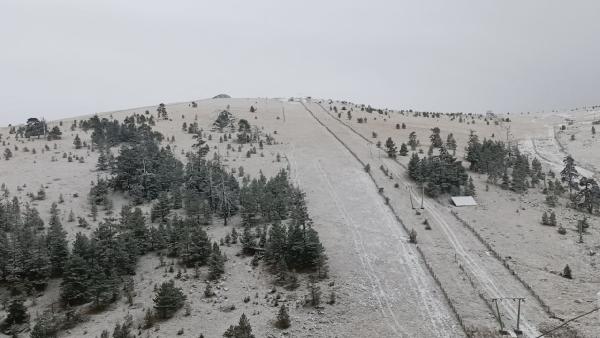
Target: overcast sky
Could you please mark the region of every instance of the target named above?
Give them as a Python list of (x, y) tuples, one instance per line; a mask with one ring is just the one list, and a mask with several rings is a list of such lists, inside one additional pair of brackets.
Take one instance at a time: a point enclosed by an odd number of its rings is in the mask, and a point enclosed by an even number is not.
[(0, 125), (23, 121), (31, 115), (51, 119), (168, 102), (186, 101), (226, 93), (236, 97), (282, 97), (308, 95), (315, 97), (344, 99), (383, 107), (449, 111), (524, 111), (600, 104), (600, 1), (524, 0), (349, 1), (217, 0), (209, 1), (93, 0), (1, 0), (0, 8)]

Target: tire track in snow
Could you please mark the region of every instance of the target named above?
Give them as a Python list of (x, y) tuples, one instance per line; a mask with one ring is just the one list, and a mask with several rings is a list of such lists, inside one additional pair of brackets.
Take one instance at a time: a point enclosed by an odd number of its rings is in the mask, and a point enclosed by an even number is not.
[(359, 257), (364, 274), (370, 279), (371, 286), (374, 291), (373, 294), (376, 298), (380, 306), (382, 313), (386, 319), (392, 318), (393, 324), (388, 319), (388, 324), (395, 334), (399, 334), (399, 330), (404, 336), (411, 337), (408, 333), (402, 329), (400, 324), (397, 319), (391, 306), (390, 301), (382, 287), (379, 279), (374, 271), (373, 267), (368, 257), (364, 243), (356, 225), (339, 199), (328, 176), (327, 176), (318, 160), (315, 165), (321, 177), (326, 184), (328, 192), (336, 207), (340, 213), (346, 225), (351, 231), (355, 247), (359, 250)]
[[(492, 297), (498, 297), (504, 295), (494, 281), (486, 269), (482, 268), (464, 248), (456, 235), (449, 225), (428, 201), (424, 201), (424, 205), (428, 212), (431, 214), (441, 227), (450, 243), (461, 256), (471, 269), (476, 277)], [(536, 336), (540, 333), (531, 322), (530, 322), (521, 315), (522, 330), (526, 336)], [(515, 309), (514, 305), (509, 302), (501, 302), (501, 306), (506, 310), (510, 316), (516, 319), (517, 310)], [(327, 112), (325, 108), (319, 105), (326, 114), (337, 123), (340, 123), (349, 129), (350, 127), (338, 121)], [(394, 161), (394, 168), (399, 165)], [(397, 172), (395, 173), (400, 177), (404, 177)], [(362, 138), (364, 139), (363, 135), (357, 134)], [(330, 130), (331, 134), (335, 132)], [(413, 192), (412, 195), (416, 197)], [(521, 288), (517, 288), (521, 291)]]

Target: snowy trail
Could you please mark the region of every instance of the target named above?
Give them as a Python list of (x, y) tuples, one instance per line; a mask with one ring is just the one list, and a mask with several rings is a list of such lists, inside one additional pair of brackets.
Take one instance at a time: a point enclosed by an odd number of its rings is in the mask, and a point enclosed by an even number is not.
[[(443, 232), (448, 242), (460, 257), (480, 285), (485, 291), (488, 298), (501, 297), (521, 297), (529, 295), (525, 287), (511, 275), (509, 271), (497, 259), (479, 253), (487, 251), (483, 244), (447, 213), (442, 214), (443, 207), (427, 197), (424, 202), (425, 209)], [(357, 135), (344, 123), (332, 116), (319, 104), (320, 109), (325, 114), (320, 114), (319, 120), (326, 125), (354, 151), (359, 157), (362, 153), (364, 159), (378, 160), (368, 155), (372, 153), (364, 137)], [(535, 301), (531, 299), (522, 306), (521, 321), (521, 328), (526, 336), (531, 337), (539, 335), (536, 325), (529, 318), (536, 318), (538, 324), (540, 318), (546, 318), (545, 310)], [(393, 170), (399, 180), (410, 186), (411, 182), (404, 178), (404, 169), (396, 162), (385, 158), (380, 160), (373, 168), (378, 167), (380, 162)], [(504, 300), (500, 305), (503, 318), (507, 317), (516, 322), (517, 312), (516, 305)], [(416, 194), (412, 197), (418, 200)], [(375, 175), (380, 174), (376, 169)]]
[(375, 186), (355, 159), (299, 105), (288, 105), (286, 109), (286, 119), (291, 128), (283, 133), (289, 141), (286, 157), (291, 169), (291, 178), (306, 191), (311, 210), (316, 211), (314, 216), (316, 225), (333, 221), (349, 239), (350, 251), (354, 252), (355, 261), (353, 275), (364, 281), (364, 285), (369, 292), (383, 324), (388, 328), (386, 332), (370, 332), (370, 336), (409, 337), (463, 337), (462, 331), (450, 312), (437, 286), (421, 262), (417, 252), (407, 241), (407, 235), (392, 213), (384, 204)]
[[(547, 125), (548, 131), (548, 136), (541, 138), (527, 138), (519, 141), (518, 146), (520, 151), (529, 155), (537, 157), (550, 166), (555, 173), (559, 173), (564, 167), (563, 160), (568, 154), (563, 151), (559, 145), (554, 132), (554, 126)], [(600, 177), (600, 176), (597, 172), (590, 168), (584, 168), (581, 163), (576, 163), (576, 170), (582, 175), (586, 177)]]

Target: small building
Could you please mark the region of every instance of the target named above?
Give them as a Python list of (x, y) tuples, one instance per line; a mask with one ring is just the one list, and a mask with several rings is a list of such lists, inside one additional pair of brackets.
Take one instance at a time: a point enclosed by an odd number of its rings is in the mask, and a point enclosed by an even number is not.
[(465, 206), (475, 206), (478, 204), (477, 203), (472, 196), (455, 196), (450, 198), (454, 206), (460, 207)]

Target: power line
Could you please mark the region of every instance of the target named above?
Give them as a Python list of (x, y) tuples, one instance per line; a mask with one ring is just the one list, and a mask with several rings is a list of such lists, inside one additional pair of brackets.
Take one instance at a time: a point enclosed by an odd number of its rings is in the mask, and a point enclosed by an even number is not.
[(585, 313), (573, 318), (566, 321), (560, 325), (550, 330), (545, 332), (535, 338), (539, 338), (544, 336), (552, 332), (553, 332), (569, 323), (594, 312), (600, 310), (600, 307), (597, 307)]

